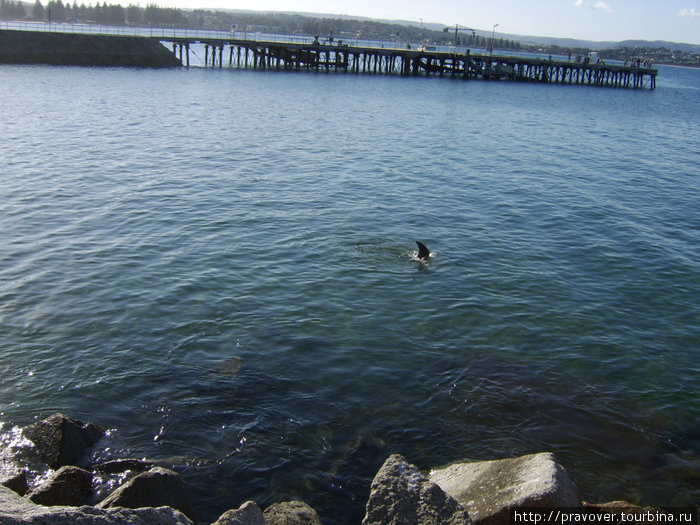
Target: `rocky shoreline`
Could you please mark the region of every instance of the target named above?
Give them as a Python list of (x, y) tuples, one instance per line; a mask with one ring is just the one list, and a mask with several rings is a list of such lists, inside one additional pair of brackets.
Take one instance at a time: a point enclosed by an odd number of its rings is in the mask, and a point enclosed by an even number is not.
[[(189, 499), (187, 486), (177, 473), (149, 461), (127, 458), (92, 465), (89, 470), (75, 465), (106, 433), (96, 425), (72, 419), (62, 414), (55, 414), (46, 419), (23, 428), (21, 433), (32, 445), (32, 452), (54, 472), (44, 481), (31, 489), (26, 470), (18, 462), (15, 469), (7, 468), (8, 460), (4, 453), (0, 482), (0, 525), (44, 524), (128, 525), (192, 525), (197, 523), (196, 512)], [(566, 471), (550, 453), (538, 453), (517, 458), (489, 461), (461, 463), (423, 473), (398, 454), (391, 454), (377, 473), (368, 491), (369, 495), (362, 525), (418, 524), (427, 525), (509, 525), (511, 510), (530, 508), (604, 508), (614, 505), (620, 508), (634, 508), (623, 502), (595, 506), (582, 502), (578, 490)], [(321, 525), (317, 512), (304, 502), (292, 501), (274, 503), (262, 511), (255, 502), (249, 501), (223, 513), (212, 525)], [(117, 487), (93, 506), (85, 505), (94, 496), (93, 477), (104, 474), (115, 475), (121, 480)]]

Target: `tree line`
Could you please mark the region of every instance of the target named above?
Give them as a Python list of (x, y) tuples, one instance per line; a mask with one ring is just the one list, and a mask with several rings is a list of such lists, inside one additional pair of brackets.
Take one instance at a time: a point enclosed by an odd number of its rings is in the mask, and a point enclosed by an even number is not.
[(0, 18), (5, 19), (23, 19), (27, 17), (27, 14), (24, 7), (20, 2), (16, 2), (5, 0), (0, 0)]
[(0, 0), (0, 18), (18, 20), (24, 19), (41, 21), (77, 23), (93, 23), (111, 25), (179, 26), (187, 23), (187, 18), (182, 10), (174, 8), (163, 8), (151, 3), (144, 8), (137, 5), (131, 4), (124, 8), (121, 4), (98, 3), (94, 5), (79, 4), (75, 1), (71, 3), (60, 0), (51, 0), (44, 6), (40, 0), (35, 0), (34, 4), (28, 10), (21, 1), (5, 0)]

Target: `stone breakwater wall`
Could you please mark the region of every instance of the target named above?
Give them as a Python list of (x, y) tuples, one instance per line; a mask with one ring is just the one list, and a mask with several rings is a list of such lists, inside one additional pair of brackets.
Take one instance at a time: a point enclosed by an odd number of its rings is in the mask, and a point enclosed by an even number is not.
[(57, 33), (28, 31), (0, 30), (0, 63), (84, 66), (147, 67), (157, 68), (181, 66), (181, 62), (156, 39), (137, 37)]
[[(190, 501), (186, 484), (176, 472), (144, 459), (118, 459), (81, 468), (74, 463), (85, 465), (86, 454), (106, 433), (100, 427), (75, 420), (61, 414), (56, 414), (20, 430), (24, 445), (16, 452), (0, 450), (3, 463), (0, 473), (0, 525), (54, 524), (115, 525), (193, 525), (197, 523), (196, 512)], [(573, 481), (551, 453), (538, 453), (510, 459), (461, 463), (423, 473), (401, 456), (393, 453), (382, 465), (370, 486), (363, 525), (510, 525), (510, 512), (517, 509), (566, 507), (573, 508), (585, 506), (590, 510), (606, 507), (583, 503)], [(263, 511), (255, 502), (249, 501), (223, 513), (212, 525), (322, 525), (317, 512), (304, 502), (290, 501), (272, 504)], [(121, 483), (96, 504), (89, 507), (86, 502), (95, 500), (94, 478), (105, 474), (118, 474)], [(53, 470), (47, 479), (31, 488), (28, 481), (27, 453)], [(629, 503), (613, 502), (618, 507), (630, 508)], [(16, 469), (6, 468), (14, 461)]]

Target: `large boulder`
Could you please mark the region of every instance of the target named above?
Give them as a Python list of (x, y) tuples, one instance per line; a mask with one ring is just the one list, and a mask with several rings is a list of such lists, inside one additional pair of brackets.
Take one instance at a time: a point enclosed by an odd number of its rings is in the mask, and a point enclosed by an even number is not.
[(556, 462), (553, 453), (540, 453), (520, 457), (493, 461), (459, 463), (440, 469), (432, 470), (429, 476), (430, 480), (438, 485), (467, 509), (475, 525), (509, 525), (509, 510), (526, 507), (580, 507), (581, 503), (578, 491), (565, 469)]
[(86, 503), (92, 492), (92, 473), (74, 466), (64, 466), (54, 473), (41, 485), (30, 492), (27, 497), (37, 504), (48, 506), (79, 506)]
[(366, 514), (361, 525), (471, 525), (470, 517), (463, 506), (420, 473), (416, 467), (407, 463), (402, 456), (394, 454), (387, 459), (374, 478), (366, 508)]
[(62, 414), (57, 413), (44, 420), (25, 427), (22, 432), (26, 438), (33, 442), (38, 453), (51, 469), (56, 469), (62, 466), (75, 464), (96, 442), (104, 436), (105, 431), (96, 425), (72, 419)]
[(237, 509), (232, 509), (227, 511), (219, 517), (217, 521), (213, 525), (266, 525), (265, 519), (262, 512), (255, 502), (249, 501), (242, 505)]
[(291, 501), (287, 502), (276, 503), (266, 508), (264, 512), (265, 525), (321, 525), (320, 520), (315, 510), (305, 503), (298, 501)]
[(132, 508), (169, 506), (182, 512), (195, 522), (194, 513), (190, 500), (188, 489), (184, 482), (176, 472), (160, 467), (155, 467), (132, 478), (99, 503), (97, 507), (102, 508), (123, 507)]
[(48, 507), (34, 504), (28, 498), (23, 498), (4, 486), (0, 486), (0, 525), (56, 525), (60, 524), (83, 525), (194, 525), (183, 513), (167, 507), (131, 509), (120, 508), (108, 509), (100, 509), (93, 507)]

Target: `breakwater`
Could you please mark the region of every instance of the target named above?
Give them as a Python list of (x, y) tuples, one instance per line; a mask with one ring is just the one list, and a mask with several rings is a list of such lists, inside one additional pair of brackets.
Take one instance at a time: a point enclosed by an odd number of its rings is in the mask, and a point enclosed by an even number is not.
[(156, 67), (177, 67), (181, 64), (157, 39), (129, 36), (60, 33), (35, 31), (0, 30), (0, 63), (41, 64), (87, 66)]

